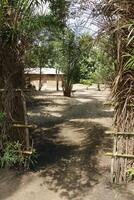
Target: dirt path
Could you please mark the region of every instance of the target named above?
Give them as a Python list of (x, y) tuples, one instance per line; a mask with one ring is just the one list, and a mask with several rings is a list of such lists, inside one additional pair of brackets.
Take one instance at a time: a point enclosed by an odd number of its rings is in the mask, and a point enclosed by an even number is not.
[(111, 138), (106, 137), (105, 132), (108, 129), (112, 126), (112, 110), (103, 105), (109, 93), (108, 91), (104, 91), (98, 92), (93, 86), (87, 90), (84, 86), (77, 85), (76, 91), (73, 98), (66, 98), (61, 96), (61, 92), (40, 92), (34, 96), (34, 100), (29, 106), (29, 112), (30, 120), (40, 126), (32, 134), (34, 138), (36, 148), (39, 154), (39, 165), (36, 171), (21, 175), (17, 175), (14, 171), (4, 170), (1, 171), (0, 180), (0, 200), (61, 200), (122, 200), (130, 200), (134, 199), (134, 194), (128, 190), (127, 186), (112, 186), (109, 181), (110, 163), (110, 158), (105, 157), (105, 151), (110, 151), (112, 144)]

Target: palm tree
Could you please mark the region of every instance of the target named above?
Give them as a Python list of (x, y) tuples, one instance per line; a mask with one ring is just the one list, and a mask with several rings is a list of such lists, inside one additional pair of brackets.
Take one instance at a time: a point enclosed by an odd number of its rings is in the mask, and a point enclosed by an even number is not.
[[(23, 123), (25, 119), (24, 115), (24, 111), (23, 104), (19, 97), (18, 93), (14, 92), (15, 89), (24, 89), (24, 68), (23, 57), (26, 51), (29, 46), (31, 41), (31, 37), (34, 29), (34, 18), (35, 14), (34, 11), (41, 1), (37, 0), (1, 0), (0, 3), (0, 61), (0, 88), (2, 92), (3, 90), (0, 100), (0, 112), (4, 112), (6, 115), (5, 125), (2, 131), (4, 133), (9, 131), (9, 127), (12, 122), (18, 121)], [(15, 137), (16, 139), (16, 134)]]
[[(116, 67), (116, 76), (113, 83), (112, 88), (112, 94), (115, 112), (114, 113), (114, 118), (115, 126), (116, 130), (123, 134), (120, 136), (114, 136), (114, 143), (113, 154), (119, 154), (117, 153), (124, 154), (133, 155), (133, 149), (134, 145), (133, 141), (133, 137), (128, 137), (126, 133), (134, 131), (134, 76), (133, 59), (134, 37), (134, 30), (133, 26), (134, 12), (134, 1), (128, 0), (121, 1), (119, 0), (116, 1), (112, 0), (101, 0), (99, 6), (96, 7), (100, 9), (100, 14), (104, 13), (103, 14), (105, 21), (105, 26), (103, 29), (107, 30), (108, 35), (112, 35), (114, 40), (114, 52), (116, 57), (115, 61)], [(112, 160), (111, 173), (113, 181), (114, 179), (118, 183), (124, 181), (126, 181), (128, 176), (127, 171), (133, 166), (134, 162), (129, 160), (125, 156), (124, 160), (117, 157), (113, 157)]]
[(103, 31), (106, 30), (107, 35), (112, 36), (114, 45), (113, 49), (115, 61), (116, 69), (116, 73), (115, 71), (116, 76), (113, 85), (112, 95), (115, 106), (115, 125), (118, 131), (133, 131), (134, 127), (133, 120), (134, 116), (133, 107), (132, 109), (134, 91), (132, 86), (133, 86), (134, 75), (133, 70), (133, 58), (134, 36), (134, 24), (133, 20), (134, 16), (134, 2), (130, 0), (121, 1), (119, 0), (116, 1), (112, 0), (102, 0), (97, 3), (97, 8), (98, 12), (102, 17), (97, 18), (100, 20), (104, 19), (103, 29)]

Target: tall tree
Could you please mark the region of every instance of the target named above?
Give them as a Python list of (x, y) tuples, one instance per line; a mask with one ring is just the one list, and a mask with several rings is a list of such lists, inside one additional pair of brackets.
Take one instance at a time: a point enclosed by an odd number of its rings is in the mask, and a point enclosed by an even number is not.
[[(126, 63), (129, 63), (129, 59), (130, 57), (125, 55), (132, 55), (134, 42), (133, 38), (133, 26), (131, 22), (133, 21), (134, 15), (134, 2), (129, 0), (124, 1), (116, 0), (118, 1), (110, 0), (102, 0), (98, 2), (96, 2), (96, 6), (94, 10), (94, 12), (96, 8), (96, 14), (95, 16), (99, 15), (98, 20), (102, 26), (101, 29), (109, 35), (110, 35), (114, 45), (113, 52), (115, 58), (116, 74), (113, 84), (113, 89), (112, 93), (113, 95), (113, 99), (115, 103), (115, 126), (116, 126), (118, 130), (129, 131), (133, 130), (134, 128), (133, 122), (134, 114), (133, 109), (130, 105), (134, 104), (133, 103), (133, 99), (134, 91), (132, 86), (134, 83), (133, 78), (134, 80), (134, 76), (133, 69), (131, 68), (126, 68)], [(130, 37), (131, 34), (131, 41), (130, 39), (128, 43), (128, 38)]]
[(67, 30), (66, 33), (64, 40), (63, 47), (64, 64), (64, 77), (63, 90), (64, 96), (66, 96), (70, 97), (71, 95), (72, 88), (74, 81), (75, 83), (76, 78), (76, 74), (78, 75), (77, 71), (79, 67), (78, 65), (79, 51), (78, 47), (74, 33), (69, 30)]
[[(29, 0), (31, 1), (23, 0), (9, 0), (7, 1), (3, 0), (0, 1), (0, 47), (1, 45), (0, 54), (0, 88), (5, 90), (4, 91), (1, 96), (1, 105), (0, 111), (6, 113), (6, 117), (5, 124), (3, 127), (2, 133), (7, 133), (11, 123), (17, 121), (19, 121), (23, 123), (25, 119), (24, 114), (24, 109), (23, 104), (17, 94), (14, 90), (19, 89), (24, 89), (24, 71), (23, 56), (30, 43), (33, 30), (39, 25), (34, 20), (34, 9), (38, 6), (41, 1), (35, 0)], [(9, 136), (14, 138), (19, 136), (14, 134)]]

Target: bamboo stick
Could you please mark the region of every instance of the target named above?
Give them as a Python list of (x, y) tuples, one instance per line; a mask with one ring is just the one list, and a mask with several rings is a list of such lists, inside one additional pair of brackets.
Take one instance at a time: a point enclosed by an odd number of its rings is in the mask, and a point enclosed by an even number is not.
[[(12, 89), (17, 92), (21, 92), (22, 90), (20, 89)], [(25, 89), (22, 91), (27, 92), (31, 92), (31, 90), (27, 89)], [(1, 92), (7, 91), (4, 89), (0, 89), (0, 93)]]
[(26, 150), (28, 151), (22, 151), (22, 154), (26, 154), (30, 155), (34, 152), (30, 151)]
[(134, 155), (131, 155), (127, 154), (129, 155), (125, 154), (120, 154), (114, 153), (116, 154), (110, 153), (106, 153), (105, 155), (107, 156), (116, 157), (129, 158), (134, 158)]
[[(26, 103), (24, 94), (22, 90), (21, 91), (21, 95), (23, 104), (24, 112), (24, 116), (25, 124), (27, 127), (28, 123), (28, 120), (26, 108)], [(30, 146), (30, 141), (29, 130), (26, 126), (26, 148), (28, 149)]]
[[(126, 178), (127, 172), (126, 174), (127, 169), (127, 165), (128, 161), (127, 156), (124, 161), (124, 177), (125, 183), (127, 180), (127, 176)], [(126, 155), (130, 154), (129, 153), (128, 142), (129, 138), (127, 137), (126, 136), (126, 140), (125, 143), (126, 141), (125, 148), (126, 146), (125, 152), (126, 150)]]
[[(17, 92), (19, 91), (20, 92), (23, 90), (19, 89), (12, 89)], [(7, 91), (4, 89), (0, 89), (0, 93), (1, 92)]]
[(15, 128), (37, 128), (37, 126), (36, 125), (24, 124), (13, 124), (12, 127)]
[(122, 135), (126, 136), (124, 135), (129, 136), (134, 136), (134, 132), (117, 132), (109, 131), (104, 132), (107, 134), (105, 135), (121, 135), (124, 136)]
[[(114, 167), (115, 161), (114, 157), (112, 157), (111, 162), (111, 183), (115, 182), (114, 181)], [(114, 140), (113, 153), (114, 155), (116, 153), (117, 143), (117, 138), (118, 137), (114, 136)]]

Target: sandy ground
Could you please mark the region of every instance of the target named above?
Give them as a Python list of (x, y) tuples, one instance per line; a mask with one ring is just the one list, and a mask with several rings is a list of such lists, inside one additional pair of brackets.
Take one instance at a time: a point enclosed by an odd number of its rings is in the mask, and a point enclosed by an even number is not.
[(12, 170), (0, 170), (0, 200), (109, 200), (134, 200), (134, 192), (132, 184), (119, 186), (110, 184), (110, 158), (105, 156), (105, 152), (111, 150), (112, 146), (112, 139), (105, 135), (105, 130), (112, 128), (112, 109), (104, 105), (104, 104), (110, 91), (107, 90), (99, 92), (94, 85), (87, 90), (86, 86), (79, 85), (75, 85), (76, 92), (72, 98), (63, 97), (61, 92), (48, 91), (35, 93), (34, 98), (32, 101), (28, 103), (29, 109), (29, 120), (38, 125), (38, 128), (32, 132), (32, 136), (34, 139), (34, 144), (39, 156), (38, 159), (38, 165), (35, 171), (32, 171), (21, 174)]

